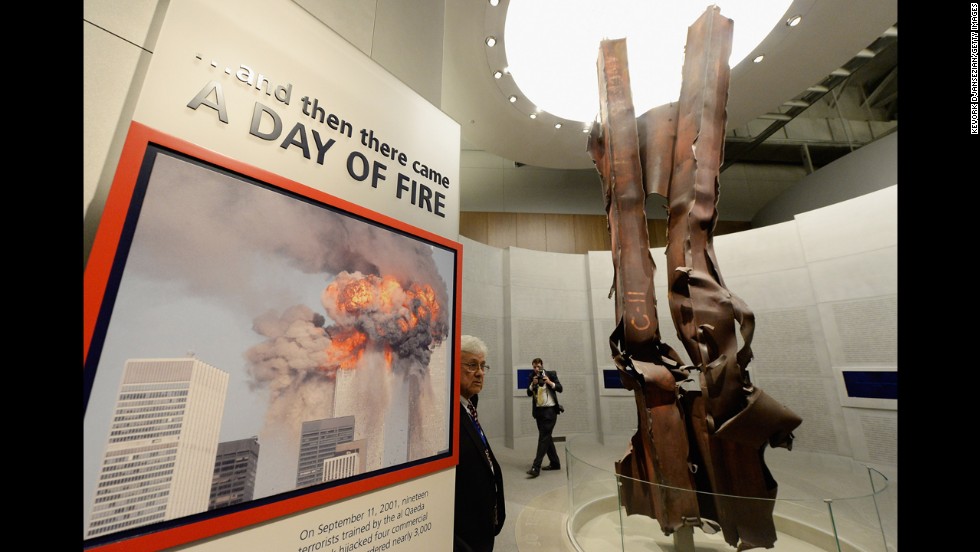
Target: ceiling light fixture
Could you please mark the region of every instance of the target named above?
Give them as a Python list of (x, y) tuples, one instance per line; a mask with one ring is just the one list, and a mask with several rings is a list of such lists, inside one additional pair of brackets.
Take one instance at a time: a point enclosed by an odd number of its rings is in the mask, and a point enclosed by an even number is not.
[(499, 0), (489, 0), (489, 4), (492, 6), (496, 7), (499, 3)]
[(796, 15), (786, 20), (786, 25), (790, 27), (794, 27), (798, 25), (802, 20), (802, 16), (800, 15)]
[(518, 99), (516, 95), (512, 95), (508, 98), (511, 103), (515, 103), (517, 100)]
[[(641, 0), (510, 0), (505, 6), (504, 41), (508, 68), (522, 94), (541, 109), (563, 119), (584, 122), (593, 120), (599, 110), (598, 85), (596, 66), (600, 41), (626, 37), (634, 111), (639, 115), (652, 108), (678, 99), (688, 28), (705, 12), (705, 3), (700, 0), (653, 2)], [(721, 15), (735, 21), (732, 48), (729, 63), (733, 68), (740, 63), (776, 28), (785, 29), (785, 14), (793, 0), (727, 0), (720, 10)]]
[(562, 128), (562, 123), (559, 122), (554, 125), (555, 130), (556, 129), (558, 129)]
[(537, 114), (536, 113), (532, 113), (528, 116), (532, 119), (536, 119), (537, 118)]
[(502, 71), (498, 70), (496, 71), (494, 71), (493, 76), (495, 79), (499, 79), (502, 77), (503, 73)]
[(486, 45), (489, 47), (494, 47), (496, 43), (496, 38), (493, 36), (488, 36), (485, 41)]
[(761, 63), (764, 59), (765, 55), (761, 54), (753, 58), (753, 63)]

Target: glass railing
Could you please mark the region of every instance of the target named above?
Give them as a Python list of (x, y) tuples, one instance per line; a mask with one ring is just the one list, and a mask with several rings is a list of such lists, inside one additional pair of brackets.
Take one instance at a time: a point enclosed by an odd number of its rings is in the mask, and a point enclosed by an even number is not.
[(566, 531), (572, 543), (579, 552), (640, 551), (701, 552), (734, 550), (714, 521), (702, 514), (700, 526), (685, 526), (668, 536), (654, 517), (643, 514), (628, 514), (623, 497), (626, 490), (635, 497), (672, 494), (675, 498), (684, 493), (695, 493), (699, 503), (719, 504), (742, 511), (771, 511), (776, 540), (770, 550), (781, 552), (829, 551), (834, 552), (897, 552), (897, 485), (876, 469), (845, 457), (825, 454), (766, 448), (765, 462), (778, 485), (776, 498), (772, 500), (705, 493), (658, 486), (654, 483), (617, 476), (614, 463), (621, 458), (629, 443), (629, 436), (622, 437), (622, 447), (597, 443), (594, 437), (569, 437), (566, 443), (567, 482), (569, 506)]

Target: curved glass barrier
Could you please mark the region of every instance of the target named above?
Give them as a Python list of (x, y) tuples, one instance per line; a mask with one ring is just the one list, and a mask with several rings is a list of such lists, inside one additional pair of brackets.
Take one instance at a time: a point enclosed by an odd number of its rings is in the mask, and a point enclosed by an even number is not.
[[(845, 457), (766, 447), (764, 461), (778, 484), (776, 500), (728, 496), (722, 498), (729, 506), (759, 509), (760, 501), (770, 502), (776, 533), (776, 540), (771, 550), (778, 552), (897, 552), (897, 486), (878, 470)], [(613, 550), (655, 552), (685, 552), (734, 551), (735, 547), (725, 542), (722, 532), (706, 525), (681, 529), (669, 536), (664, 535), (657, 520), (642, 514), (627, 514), (622, 497), (624, 486), (649, 486), (645, 491), (666, 491), (654, 483), (617, 476), (614, 465), (627, 450), (630, 436), (622, 436), (622, 447), (599, 443), (591, 436), (568, 437), (565, 443), (569, 508), (565, 531), (578, 552), (606, 552)], [(698, 492), (702, 499), (718, 499), (710, 493)], [(669, 493), (691, 493), (695, 491), (670, 488)]]

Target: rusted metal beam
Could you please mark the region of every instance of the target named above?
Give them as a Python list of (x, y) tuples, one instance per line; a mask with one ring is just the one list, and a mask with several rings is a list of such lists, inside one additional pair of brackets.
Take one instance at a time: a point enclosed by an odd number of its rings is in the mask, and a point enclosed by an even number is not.
[(634, 391), (637, 411), (637, 432), (631, 440), (631, 449), (616, 466), (617, 473), (625, 477), (621, 482), (623, 502), (629, 513), (646, 515), (657, 519), (664, 533), (669, 535), (684, 527), (700, 523), (693, 477), (687, 467), (688, 443), (683, 413), (677, 399), (677, 382), (686, 379), (678, 354), (660, 339), (653, 278), (656, 268), (650, 255), (645, 206), (646, 195), (640, 157), (640, 143), (631, 95), (625, 40), (603, 40), (597, 65), (600, 81), (600, 124), (593, 125), (588, 148), (602, 177), (603, 190), (612, 239), (612, 254), (616, 273), (614, 285), (617, 327), (610, 339), (611, 351), (625, 387)]
[[(639, 420), (628, 453), (616, 464), (617, 474), (653, 484), (622, 480), (623, 503), (628, 512), (656, 517), (667, 536), (683, 527), (697, 526), (706, 532), (722, 529), (726, 542), (740, 550), (773, 546), (776, 536), (772, 515), (777, 486), (762, 460), (765, 445), (789, 447), (801, 418), (753, 385), (746, 367), (752, 358), (754, 315), (745, 303), (725, 286), (713, 247), (719, 188), (719, 171), (723, 156), (733, 23), (713, 5), (689, 28), (679, 102), (651, 110), (637, 120), (632, 103), (625, 39), (602, 41), (597, 65), (600, 85), (600, 122), (593, 125), (587, 145), (601, 177), (611, 237), (617, 326), (610, 338), (610, 349), (625, 387), (633, 391)], [(660, 340), (653, 278), (656, 269), (649, 251), (644, 200), (652, 192), (668, 199), (668, 243), (666, 249), (669, 305), (673, 322), (691, 362), (685, 366), (678, 353)]]

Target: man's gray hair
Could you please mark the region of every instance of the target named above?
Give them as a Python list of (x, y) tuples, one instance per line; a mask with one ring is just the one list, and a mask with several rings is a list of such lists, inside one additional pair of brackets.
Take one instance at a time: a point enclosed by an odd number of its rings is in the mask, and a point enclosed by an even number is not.
[(488, 353), (487, 345), (479, 338), (471, 335), (461, 335), (461, 352), (479, 355), (486, 357)]

